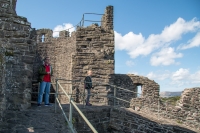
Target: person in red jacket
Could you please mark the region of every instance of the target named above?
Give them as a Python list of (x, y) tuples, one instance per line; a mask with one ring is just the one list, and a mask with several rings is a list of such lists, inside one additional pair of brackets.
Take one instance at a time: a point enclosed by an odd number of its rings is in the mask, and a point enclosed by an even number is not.
[(45, 92), (45, 106), (49, 106), (50, 105), (49, 102), (49, 97), (51, 82), (51, 77), (53, 73), (52, 68), (50, 64), (50, 59), (49, 57), (45, 57), (43, 65), (40, 66), (39, 71), (38, 70), (39, 76), (40, 88), (38, 96), (38, 106), (41, 106), (42, 101), (44, 92)]

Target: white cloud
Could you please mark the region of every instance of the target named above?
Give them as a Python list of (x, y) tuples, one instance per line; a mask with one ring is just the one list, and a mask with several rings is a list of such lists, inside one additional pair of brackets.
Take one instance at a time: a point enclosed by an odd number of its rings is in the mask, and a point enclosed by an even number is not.
[(151, 72), (146, 75), (149, 79), (158, 80), (164, 80), (170, 77), (171, 75), (171, 73), (170, 72), (166, 70), (166, 71), (161, 72), (159, 71), (155, 72)]
[(164, 85), (166, 89), (164, 90), (173, 91), (182, 90), (186, 88), (199, 87), (200, 87), (200, 70), (197, 71), (193, 73), (191, 73), (189, 69), (179, 68), (177, 71), (171, 72), (167, 70), (163, 71), (150, 72), (145, 76), (149, 78), (150, 79), (155, 80), (158, 84), (162, 83), (163, 86), (160, 86), (160, 87), (162, 91), (163, 87)]
[(134, 64), (134, 62), (130, 60), (128, 60), (127, 62), (126, 60), (126, 64), (128, 67), (132, 67)]
[(189, 69), (185, 69), (181, 68), (180, 69), (173, 73), (171, 79), (174, 81), (182, 81), (180, 80), (188, 79), (190, 75)]
[(200, 46), (200, 32), (198, 32), (195, 36), (195, 37), (188, 41), (187, 44), (183, 45), (181, 45), (177, 48), (180, 49), (187, 49)]
[(139, 73), (134, 71), (130, 71), (126, 74), (130, 74), (139, 75)]
[[(145, 39), (145, 38), (141, 33), (137, 34), (130, 32), (124, 35), (124, 36), (119, 33), (115, 31), (115, 42), (116, 50), (126, 50), (130, 56), (131, 58), (135, 58), (139, 56), (145, 56), (150, 54), (156, 50), (162, 50), (163, 47), (167, 47), (178, 40), (180, 40), (183, 34), (185, 34), (191, 32), (197, 32), (200, 27), (200, 21), (197, 21), (196, 18), (195, 18), (190, 21), (185, 21), (184, 19), (180, 18), (178, 18), (177, 21), (170, 25), (165, 27), (161, 33), (162, 34), (153, 34), (149, 35), (149, 37)], [(173, 65), (174, 62), (174, 58), (179, 58), (182, 56), (179, 52), (179, 54), (175, 54), (173, 50), (174, 56), (167, 64), (172, 64), (170, 63), (171, 61)], [(195, 41), (196, 42), (194, 37), (193, 41), (191, 39), (191, 43), (194, 42)], [(165, 64), (165, 63), (166, 62), (161, 63), (161, 62), (157, 64)], [(195, 44), (190, 44), (193, 45)]]
[(170, 84), (171, 85), (184, 88), (184, 89), (187, 88), (198, 87), (200, 82), (200, 71), (198, 71), (192, 74), (190, 73), (189, 69), (185, 69), (181, 68), (180, 69), (173, 73), (171, 79), (172, 80)]
[(150, 60), (152, 66), (164, 65), (168, 65), (175, 64), (175, 63), (177, 64), (175, 61), (174, 59), (177, 58), (181, 58), (183, 55), (180, 53), (175, 53), (173, 48), (169, 47), (165, 48), (162, 48), (161, 51), (154, 54), (152, 56)]
[(134, 32), (130, 32), (123, 36), (119, 33), (115, 31), (114, 34), (115, 32), (115, 42), (116, 42), (115, 46), (116, 50), (127, 50), (127, 51), (131, 49), (133, 49), (137, 47), (137, 45), (142, 44), (143, 44), (144, 39), (141, 33), (137, 34), (139, 35), (132, 33)]
[[(59, 31), (68, 30), (68, 28), (70, 33), (74, 31), (75, 31), (75, 29), (72, 24), (68, 23), (63, 23), (62, 25), (58, 25), (54, 28), (53, 33), (53, 37), (59, 37)], [(72, 27), (73, 27), (73, 28), (72, 29)]]
[[(197, 84), (200, 84), (200, 71), (198, 71), (195, 73), (190, 75), (190, 77), (189, 77), (191, 81), (191, 83)], [(200, 85), (199, 85), (199, 86), (200, 86)]]

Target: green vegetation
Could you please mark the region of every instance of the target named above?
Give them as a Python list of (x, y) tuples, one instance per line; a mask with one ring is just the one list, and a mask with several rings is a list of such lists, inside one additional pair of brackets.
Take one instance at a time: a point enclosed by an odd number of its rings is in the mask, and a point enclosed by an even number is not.
[(164, 103), (169, 103), (167, 104), (171, 105), (175, 106), (177, 102), (180, 98), (180, 96), (175, 96), (173, 97), (161, 98), (161, 101)]
[(183, 122), (179, 120), (175, 121), (180, 124), (184, 123)]

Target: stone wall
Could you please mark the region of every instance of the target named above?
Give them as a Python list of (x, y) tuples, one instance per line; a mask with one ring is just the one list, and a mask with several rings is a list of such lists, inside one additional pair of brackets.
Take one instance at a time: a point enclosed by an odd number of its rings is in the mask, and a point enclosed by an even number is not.
[[(155, 82), (154, 81), (142, 76), (131, 74), (125, 75), (127, 74), (111, 74), (109, 78), (109, 84), (116, 85), (114, 86), (119, 87), (130, 90), (131, 91), (135, 91), (133, 92), (125, 91), (125, 90), (118, 88), (117, 87), (116, 95), (117, 97), (125, 100), (131, 102), (131, 105), (133, 109), (133, 103), (138, 102), (138, 99), (145, 99), (149, 101), (151, 102), (149, 103), (157, 102), (159, 97), (159, 85)], [(116, 100), (116, 105), (119, 105), (125, 107), (130, 107), (130, 105), (129, 103), (118, 100)], [(109, 96), (113, 96), (114, 92), (112, 91), (114, 91), (113, 87), (110, 87)], [(141, 86), (141, 94), (138, 94), (138, 86)], [(113, 101), (112, 97), (109, 102), (110, 102), (109, 105), (112, 105)], [(139, 102), (140, 104), (140, 101)]]
[[(99, 133), (106, 133), (109, 126), (110, 118), (110, 112), (111, 108), (108, 106), (96, 106), (92, 107), (81, 108), (81, 110), (85, 116), (86, 116), (89, 121), (98, 132)], [(83, 119), (78, 112), (74, 110), (73, 115), (73, 121), (72, 119), (75, 128), (78, 133), (92, 133), (92, 132), (90, 128)]]
[[(82, 94), (84, 93), (84, 88), (83, 81), (85, 77), (87, 75), (87, 71), (92, 68), (93, 74), (92, 79), (95, 86), (95, 82), (101, 82), (108, 83), (109, 81), (108, 79), (109, 75), (114, 73), (114, 41), (113, 20), (113, 8), (112, 6), (108, 6), (105, 11), (105, 13), (103, 17), (103, 21), (101, 26), (94, 24), (85, 28), (83, 28), (79, 27), (76, 32), (76, 49), (77, 53), (75, 53), (72, 57), (73, 66), (72, 67), (72, 79), (78, 80), (82, 80), (82, 83), (78, 83), (73, 85), (74, 91), (72, 92)], [(94, 88), (93, 93), (101, 93), (101, 94), (106, 96), (107, 94), (106, 86), (97, 86), (96, 84), (95, 90)], [(101, 104), (107, 102), (107, 98), (102, 98), (92, 97), (90, 102), (97, 104)], [(79, 101), (83, 100), (80, 98), (75, 98)], [(109, 21), (110, 23), (107, 22)]]
[(138, 114), (131, 109), (121, 108), (112, 108), (110, 112), (110, 117), (109, 130), (114, 133), (156, 133), (195, 133), (194, 129), (192, 130), (190, 130), (179, 124), (170, 122), (157, 120), (157, 118), (151, 118), (151, 115), (147, 116)]
[[(69, 36), (69, 32), (65, 31), (61, 31), (58, 38), (52, 38), (52, 30), (48, 29), (39, 29), (36, 34), (37, 38), (37, 54), (34, 65), (34, 74), (33, 79), (37, 81), (37, 72), (39, 64), (41, 64), (41, 60), (46, 56), (50, 57), (54, 72), (53, 81), (55, 81), (55, 78), (63, 78), (69, 80), (80, 80), (81, 82), (72, 85), (68, 84), (63, 85), (65, 89), (68, 93), (79, 94), (84, 94), (83, 82), (88, 70), (91, 69), (93, 70), (93, 82), (104, 82), (108, 83), (109, 81), (108, 79), (109, 75), (114, 73), (114, 41), (113, 20), (113, 7), (109, 5), (106, 9), (104, 16), (103, 15), (104, 22), (102, 22), (102, 26), (98, 26), (97, 24), (93, 24), (87, 27), (78, 27), (76, 31)], [(96, 86), (93, 92), (96, 93), (102, 93), (107, 95), (106, 88), (105, 86)], [(92, 102), (99, 103), (106, 102), (107, 98), (103, 98), (99, 99), (95, 97), (92, 98)], [(60, 95), (60, 99), (62, 103), (66, 103), (68, 100), (61, 96)], [(76, 102), (80, 102), (83, 100), (78, 96), (74, 96)], [(37, 92), (37, 87), (35, 87), (35, 88)]]
[[(99, 133), (162, 133), (194, 133), (200, 131), (193, 128), (189, 128), (184, 126), (184, 125), (177, 123), (173, 121), (167, 121), (162, 119), (158, 119), (158, 117), (154, 117), (153, 115), (146, 114), (139, 112), (132, 110), (134, 109), (128, 108), (124, 108), (120, 107), (118, 108), (110, 106), (95, 106), (87, 107), (79, 106), (79, 107), (83, 113), (88, 119), (90, 122)], [(76, 110), (74, 109), (73, 113), (72, 122), (74, 126), (78, 133), (79, 132), (92, 133), (91, 129), (89, 127)], [(64, 108), (67, 112), (70, 108)]]
[(173, 120), (181, 124), (196, 128), (196, 129), (200, 130), (200, 113), (199, 115), (200, 110), (200, 106), (199, 102), (200, 98), (199, 99), (200, 93), (200, 88), (198, 87), (194, 88), (185, 89), (182, 94), (180, 98), (175, 105), (172, 105), (167, 102), (164, 102), (160, 99), (155, 102), (156, 101), (148, 101), (148, 99), (142, 98), (133, 98), (131, 101), (131, 108), (138, 111), (145, 112), (149, 114), (154, 114), (161, 118), (165, 118)]
[(3, 111), (8, 110), (22, 110), (30, 107), (31, 94), (33, 69), (33, 60), (35, 55), (35, 51), (36, 45), (34, 39), (32, 35), (31, 25), (26, 18), (22, 17), (16, 15), (15, 8), (16, 4), (16, 0), (0, 0), (0, 44), (1, 58), (0, 56), (1, 62), (1, 76), (0, 101), (0, 112), (3, 117)]
[(200, 94), (200, 87), (197, 87), (193, 88), (188, 88), (183, 91), (179, 101), (177, 102), (176, 106), (171, 106), (166, 104), (162, 104), (161, 111), (161, 115), (164, 117), (171, 119), (173, 119), (179, 122), (180, 123), (191, 126), (192, 127), (196, 128), (200, 130)]
[[(72, 54), (75, 53), (76, 43), (75, 35), (73, 32), (70, 38), (68, 31), (60, 31), (59, 35), (61, 35), (57, 38), (53, 38), (53, 31), (50, 29), (40, 29), (36, 31), (37, 41), (37, 49), (36, 56), (34, 64), (34, 71), (33, 80), (37, 81), (38, 74), (37, 72), (39, 67), (42, 63), (42, 61), (46, 56), (50, 57), (50, 62), (53, 68), (53, 72), (52, 81), (53, 85), (55, 83), (55, 79), (58, 78), (66, 79), (67, 80), (71, 80), (72, 74), (71, 75), (72, 69)], [(72, 85), (70, 84), (63, 84), (63, 86), (67, 92), (71, 92)], [(60, 99), (63, 104), (67, 101), (68, 101), (65, 96), (59, 96)], [(51, 92), (55, 92), (55, 84), (51, 88)], [(38, 90), (38, 86), (36, 85), (33, 91), (37, 92)], [(37, 94), (33, 94), (31, 95), (37, 99)], [(54, 95), (50, 95), (50, 99), (54, 99)], [(55, 100), (51, 100), (52, 103)]]

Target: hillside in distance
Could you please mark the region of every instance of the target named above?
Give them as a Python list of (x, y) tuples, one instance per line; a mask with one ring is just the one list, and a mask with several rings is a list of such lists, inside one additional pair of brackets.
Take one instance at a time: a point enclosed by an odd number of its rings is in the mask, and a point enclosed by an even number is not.
[(160, 92), (160, 97), (168, 97), (181, 96), (182, 91), (178, 92), (174, 92), (164, 91), (165, 92)]

